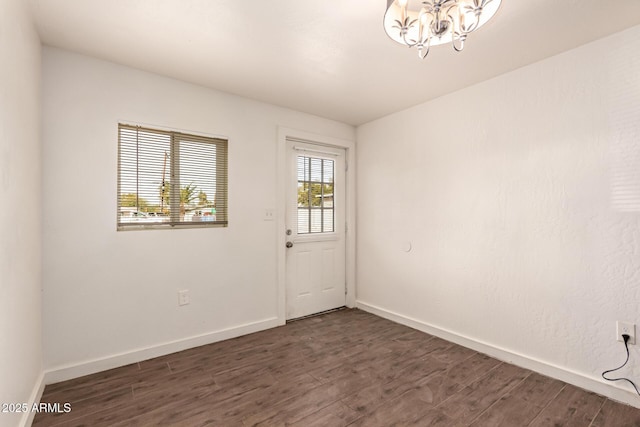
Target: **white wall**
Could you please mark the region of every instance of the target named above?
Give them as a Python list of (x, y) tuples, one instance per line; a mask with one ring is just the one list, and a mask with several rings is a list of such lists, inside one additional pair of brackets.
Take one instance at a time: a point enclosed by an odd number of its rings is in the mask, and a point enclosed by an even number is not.
[[(640, 37), (640, 26), (432, 101), (358, 127), (358, 232), (357, 249), (358, 299), (362, 307), (484, 349), (509, 358), (622, 399), (636, 402), (638, 397), (603, 386), (601, 371), (618, 366), (624, 359), (624, 347), (614, 339), (616, 319), (640, 323)], [(625, 372), (640, 382), (640, 351), (633, 347), (633, 370)], [(630, 179), (626, 195), (612, 184), (621, 177)], [(413, 246), (410, 252), (402, 251), (408, 241)]]
[[(3, 0), (0, 4), (0, 90), (0, 201), (0, 312), (0, 403), (29, 403), (38, 392), (42, 369), (41, 326), (41, 186), (39, 132), (40, 124), (40, 44), (24, 0)], [(14, 426), (21, 422), (21, 414), (0, 413), (0, 426)]]
[[(276, 166), (277, 126), (283, 126), (338, 138), (355, 139), (354, 127), (253, 101), (52, 48), (45, 48), (43, 57), (44, 245), (44, 291), (43, 302), (45, 362), (47, 370), (56, 371), (46, 379), (53, 381), (262, 328), (277, 325), (276, 221), (263, 221), (264, 209), (276, 207)], [(119, 121), (229, 137), (229, 228), (116, 232), (117, 125)], [(177, 288), (190, 289), (191, 305), (181, 307), (177, 305)]]

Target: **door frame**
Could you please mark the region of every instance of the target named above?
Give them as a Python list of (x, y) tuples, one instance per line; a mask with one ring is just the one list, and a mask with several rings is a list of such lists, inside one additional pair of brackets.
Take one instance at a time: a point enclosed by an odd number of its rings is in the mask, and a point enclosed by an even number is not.
[(286, 142), (288, 138), (299, 140), (309, 144), (333, 147), (345, 149), (345, 159), (347, 167), (345, 175), (346, 206), (345, 217), (346, 222), (345, 245), (345, 258), (346, 287), (347, 293), (345, 299), (347, 307), (354, 307), (356, 298), (356, 281), (355, 258), (356, 229), (355, 225), (356, 215), (356, 182), (355, 156), (356, 146), (354, 141), (320, 135), (279, 126), (277, 134), (277, 171), (276, 210), (277, 228), (276, 244), (277, 264), (277, 313), (278, 323), (282, 325), (286, 323), (286, 197), (288, 169), (287, 158), (287, 146)]

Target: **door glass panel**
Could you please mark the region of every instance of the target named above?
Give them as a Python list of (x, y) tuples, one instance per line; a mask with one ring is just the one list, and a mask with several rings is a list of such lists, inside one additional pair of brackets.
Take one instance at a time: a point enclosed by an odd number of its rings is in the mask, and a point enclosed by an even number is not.
[(305, 157), (298, 157), (297, 161), (298, 177), (298, 181), (309, 181), (310, 179), (308, 166), (309, 166), (308, 162)]
[(330, 233), (335, 231), (334, 224), (334, 160), (302, 156), (297, 156), (297, 163), (297, 212), (298, 216), (297, 223), (298, 227), (297, 234), (307, 234)]
[(323, 164), (323, 171), (324, 181), (322, 182), (333, 182), (334, 170), (333, 172), (334, 166), (334, 162), (332, 161), (325, 161)]
[(298, 181), (298, 192), (297, 190), (298, 197), (298, 208), (303, 207), (308, 208), (309, 206), (309, 184), (304, 182), (302, 182)]
[(323, 159), (313, 158), (309, 158), (310, 164), (310, 169), (311, 181), (314, 182), (322, 182), (322, 167)]
[(311, 228), (310, 232), (313, 233), (321, 233), (322, 231), (322, 221), (321, 210), (319, 209), (311, 209)]
[(297, 223), (298, 229), (298, 234), (308, 234), (309, 232), (309, 210), (307, 209), (298, 209), (298, 219)]
[(324, 209), (323, 212), (323, 226), (327, 229), (332, 229), (333, 231), (334, 225), (333, 226), (334, 219), (334, 213), (333, 209)]
[(323, 184), (323, 190), (322, 205), (324, 208), (328, 208), (332, 209), (334, 206), (333, 188), (334, 188), (333, 184)]

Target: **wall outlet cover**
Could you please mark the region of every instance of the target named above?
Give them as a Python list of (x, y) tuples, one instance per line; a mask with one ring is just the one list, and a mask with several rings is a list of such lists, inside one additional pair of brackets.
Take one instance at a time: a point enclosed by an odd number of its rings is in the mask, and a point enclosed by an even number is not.
[(616, 339), (622, 342), (624, 341), (622, 337), (623, 334), (626, 334), (630, 336), (628, 343), (631, 345), (635, 345), (636, 341), (635, 332), (635, 324), (628, 322), (617, 321), (616, 326)]

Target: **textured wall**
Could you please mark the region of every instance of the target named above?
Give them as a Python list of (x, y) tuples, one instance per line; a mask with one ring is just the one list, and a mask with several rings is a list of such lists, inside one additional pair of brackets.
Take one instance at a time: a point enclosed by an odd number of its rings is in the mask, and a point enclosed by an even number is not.
[[(152, 348), (174, 342), (275, 319), (277, 315), (276, 250), (276, 221), (263, 221), (264, 209), (275, 208), (277, 125), (330, 136), (353, 140), (356, 130), (348, 125), (288, 110), (56, 49), (45, 48), (44, 52), (43, 95), (44, 253), (44, 288), (43, 301), (45, 364), (48, 369), (72, 366)], [(131, 231), (116, 232), (117, 126), (119, 121), (229, 137), (229, 228)], [(178, 308), (177, 291), (189, 288), (191, 304)]]
[[(622, 362), (624, 348), (614, 340), (616, 320), (640, 321), (640, 26), (435, 100), (358, 127), (358, 299), (362, 302), (598, 380), (601, 372)], [(630, 373), (640, 380), (640, 352), (634, 347), (635, 364)], [(413, 246), (411, 252), (405, 252), (407, 241)]]
[[(0, 95), (0, 379), (0, 403), (28, 403), (31, 396), (37, 391), (42, 370), (41, 327), (41, 184), (39, 131), (40, 125), (40, 43), (31, 21), (25, 0), (2, 0), (0, 4)], [(16, 426), (20, 421), (22, 413), (0, 413), (0, 426)]]

